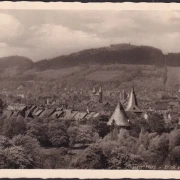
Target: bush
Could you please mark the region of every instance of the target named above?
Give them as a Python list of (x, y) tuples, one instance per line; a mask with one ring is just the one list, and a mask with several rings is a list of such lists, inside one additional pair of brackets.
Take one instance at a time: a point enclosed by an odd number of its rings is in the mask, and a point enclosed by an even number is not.
[(34, 167), (33, 160), (31, 156), (32, 155), (27, 154), (26, 152), (23, 148), (19, 146), (20, 147), (13, 147), (7, 148), (4, 150), (6, 158), (7, 163), (7, 167), (10, 169), (27, 169), (32, 168)]
[(11, 146), (12, 146), (12, 142), (11, 144), (10, 139), (4, 136), (0, 136), (0, 149), (5, 149)]
[(66, 128), (65, 124), (62, 123), (57, 121), (58, 122), (53, 122), (49, 124), (48, 131), (48, 136), (49, 140), (52, 144), (55, 147), (59, 147), (66, 146), (68, 145), (68, 141), (67, 126)]
[(145, 165), (144, 161), (140, 156), (132, 154), (129, 154), (126, 149), (126, 147), (119, 147), (121, 148), (116, 148), (113, 150), (112, 150), (110, 158), (108, 159), (109, 169), (143, 169), (141, 168), (145, 167)]
[(26, 124), (24, 118), (19, 117), (15, 118), (17, 117), (12, 117), (8, 119), (6, 119), (4, 120), (3, 129), (2, 127), (3, 135), (4, 135), (10, 138), (11, 138), (16, 135), (21, 134), (25, 134), (26, 130)]
[(105, 155), (103, 153), (100, 147), (96, 144), (89, 147), (80, 154), (76, 159), (72, 160), (71, 165), (70, 163), (71, 168), (84, 169), (106, 169), (107, 167), (107, 159)]
[(180, 146), (176, 146), (172, 151), (171, 160), (171, 164), (179, 166), (180, 164)]
[(24, 151), (32, 157), (34, 165), (34, 167), (39, 167), (39, 163), (40, 147), (39, 142), (37, 141), (38, 140), (27, 135), (23, 136), (24, 135), (17, 135), (19, 136), (15, 136), (12, 140), (12, 142), (15, 146), (19, 147), (23, 147)]
[(7, 162), (4, 150), (1, 150), (0, 148), (0, 169), (4, 169), (8, 168), (7, 163)]

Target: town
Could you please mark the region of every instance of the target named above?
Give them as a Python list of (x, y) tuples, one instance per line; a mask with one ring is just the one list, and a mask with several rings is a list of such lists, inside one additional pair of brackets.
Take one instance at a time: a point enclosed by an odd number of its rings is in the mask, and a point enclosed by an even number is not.
[[(136, 95), (134, 86), (130, 92), (125, 92), (125, 90), (120, 91), (116, 98), (118, 106), (114, 109), (115, 103), (108, 102), (106, 97), (104, 97), (104, 93), (102, 88), (100, 85), (99, 89), (94, 88), (90, 93), (89, 101), (87, 100), (82, 102), (83, 106), (82, 110), (75, 106), (77, 105), (71, 105), (74, 103), (69, 103), (64, 100), (61, 101), (55, 97), (46, 97), (48, 96), (40, 97), (37, 102), (32, 103), (31, 99), (25, 100), (24, 94), (18, 94), (16, 98), (19, 99), (19, 103), (2, 104), (6, 107), (2, 110), (2, 114), (9, 118), (12, 116), (21, 116), (24, 118), (51, 118), (61, 120), (65, 119), (66, 120), (71, 120), (76, 121), (80, 120), (85, 119), (95, 118), (99, 116), (106, 116), (110, 119), (107, 125), (111, 125), (113, 119), (117, 126), (124, 127), (123, 121), (130, 121), (127, 116), (132, 113), (147, 120), (151, 113), (155, 112), (163, 116), (164, 120), (167, 122), (172, 120), (172, 118), (179, 118), (180, 103), (179, 105), (180, 90), (177, 90), (176, 96), (164, 96), (159, 100), (150, 105), (146, 103), (146, 105), (143, 109), (138, 106), (138, 101)], [(131, 124), (124, 122), (124, 124), (128, 124), (127, 127)], [(18, 90), (22, 88), (21, 85)], [(4, 98), (6, 96), (0, 95)], [(105, 91), (105, 96), (107, 93)], [(92, 111), (96, 109), (97, 111)], [(91, 105), (94, 104), (94, 107)]]
[[(162, 134), (165, 128), (166, 133), (178, 128), (180, 123), (179, 108), (180, 110), (179, 97), (180, 92), (177, 88), (177, 93), (172, 96), (163, 94), (163, 96), (159, 100), (152, 103), (140, 101), (140, 106), (139, 104), (136, 91), (134, 85), (129, 91), (123, 90), (115, 93), (118, 96), (113, 96), (114, 100), (113, 103), (107, 101), (109, 93), (102, 86), (94, 87), (89, 93), (89, 100), (83, 100), (83, 106), (80, 107), (75, 104), (69, 103), (65, 103), (69, 101), (61, 101), (55, 96), (46, 96), (38, 98), (38, 100), (33, 103), (31, 99), (27, 100), (23, 93), (23, 89), (21, 86), (17, 88), (19, 93), (21, 89), (21, 94), (10, 98), (14, 100), (14, 103), (6, 104), (9, 100), (7, 100), (7, 93), (2, 93), (1, 96), (1, 121), (2, 132), (6, 134), (6, 136), (12, 137), (16, 134), (24, 134), (30, 126), (29, 135), (37, 138), (41, 145), (45, 147), (46, 151), (48, 151), (54, 147), (61, 149), (64, 147), (68, 148), (66, 154), (70, 159), (62, 160), (69, 163), (74, 167), (72, 162), (72, 157), (76, 156), (89, 149), (95, 142), (97, 143), (100, 139), (110, 135), (112, 141), (117, 140), (117, 134), (121, 134), (123, 130), (127, 133), (137, 138), (144, 132), (149, 131)], [(39, 136), (45, 136), (46, 133), (41, 130), (47, 120), (50, 125), (55, 123), (56, 128), (54, 127), (51, 131), (55, 131), (58, 127), (62, 130), (58, 124), (60, 121), (60, 126), (64, 126), (62, 123), (68, 124), (68, 129), (63, 131), (67, 131), (69, 133), (67, 139), (60, 140), (64, 134), (56, 134), (57, 132), (53, 132), (55, 137), (55, 142), (48, 140), (41, 139)], [(6, 121), (11, 120), (11, 126), (15, 126), (19, 123), (18, 132), (14, 132), (13, 127), (9, 127), (9, 123), (7, 127)], [(52, 163), (52, 158), (49, 163), (51, 164), (50, 168), (59, 168), (59, 167), (57, 162)], [(46, 157), (57, 158), (57, 151), (54, 155), (52, 152)], [(141, 167), (148, 167), (148, 165), (137, 165), (136, 168)], [(79, 136), (75, 127), (79, 127), (80, 134)], [(94, 130), (92, 129), (98, 122), (98, 126)], [(155, 127), (149, 129), (153, 122)], [(128, 165), (127, 168), (133, 167), (136, 165)], [(80, 100), (82, 92), (78, 94)], [(155, 121), (151, 122), (155, 114)], [(39, 126), (33, 130), (34, 126)], [(24, 137), (19, 136), (19, 140)], [(137, 123), (137, 122), (139, 127), (137, 130)], [(72, 138), (71, 136), (78, 136)], [(44, 164), (43, 166), (39, 168), (44, 168)], [(141, 162), (142, 160), (137, 159)]]
[(179, 35), (178, 31), (180, 15), (178, 11), (124, 11), (120, 10), (114, 11), (99, 10), (95, 11), (73, 10), (34, 10), (8, 10), (4, 9), (0, 15), (0, 169), (76, 169), (141, 170), (179, 170), (180, 166), (180, 64)]

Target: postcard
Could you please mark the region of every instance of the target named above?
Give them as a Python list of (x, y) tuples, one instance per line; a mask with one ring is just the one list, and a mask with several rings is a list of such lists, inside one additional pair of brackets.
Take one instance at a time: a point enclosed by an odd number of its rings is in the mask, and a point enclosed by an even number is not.
[(69, 178), (92, 179), (109, 178), (113, 179), (132, 178), (178, 178), (180, 167), (180, 5), (176, 3), (167, 4), (163, 3), (115, 3), (73, 3), (53, 2), (49, 3), (41, 2), (20, 2), (0, 2), (0, 170), (0, 178)]

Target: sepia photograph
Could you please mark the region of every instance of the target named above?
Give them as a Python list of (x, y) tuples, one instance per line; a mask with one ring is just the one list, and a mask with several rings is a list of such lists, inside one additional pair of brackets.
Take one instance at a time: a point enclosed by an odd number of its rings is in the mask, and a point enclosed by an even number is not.
[(125, 10), (120, 8), (108, 9), (82, 9), (71, 8), (59, 9), (34, 8), (26, 9), (22, 5), (20, 9), (6, 6), (6, 8), (0, 8), (0, 169), (60, 169), (121, 170), (180, 170), (180, 10), (157, 10), (152, 9), (146, 10), (141, 9)]

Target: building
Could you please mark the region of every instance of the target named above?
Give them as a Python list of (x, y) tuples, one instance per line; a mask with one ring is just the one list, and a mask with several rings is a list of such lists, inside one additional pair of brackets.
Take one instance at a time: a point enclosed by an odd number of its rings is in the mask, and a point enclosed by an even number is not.
[(101, 86), (97, 92), (95, 88), (93, 88), (92, 96), (91, 94), (91, 100), (97, 102), (102, 103), (103, 101), (103, 93), (102, 88)]
[(124, 109), (121, 103), (119, 101), (112, 115), (107, 123), (108, 126), (110, 126), (114, 125), (120, 127), (126, 128), (130, 127), (130, 122), (126, 113), (124, 110)]
[(142, 113), (142, 112), (138, 106), (138, 104), (136, 96), (134, 89), (133, 87), (129, 97), (125, 111), (129, 112), (138, 113)]
[(121, 91), (119, 96), (121, 104), (123, 104), (123, 105), (127, 103), (128, 97), (128, 95), (123, 89), (122, 93)]

